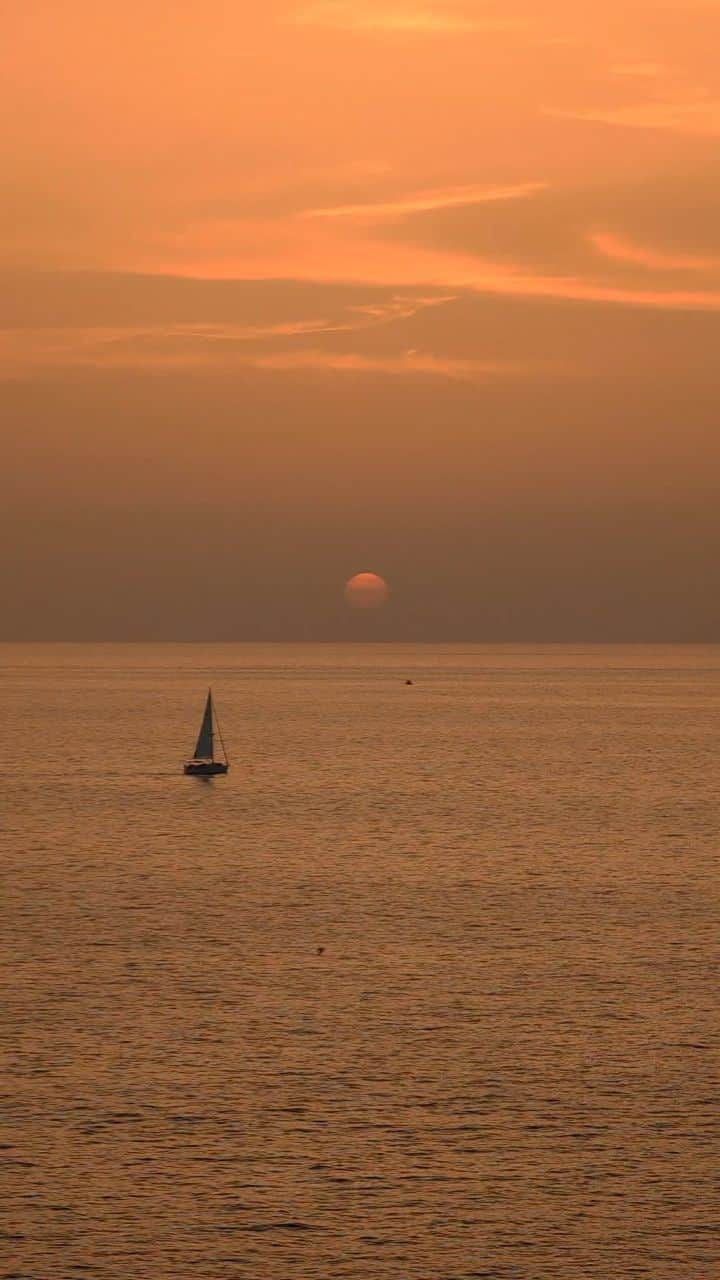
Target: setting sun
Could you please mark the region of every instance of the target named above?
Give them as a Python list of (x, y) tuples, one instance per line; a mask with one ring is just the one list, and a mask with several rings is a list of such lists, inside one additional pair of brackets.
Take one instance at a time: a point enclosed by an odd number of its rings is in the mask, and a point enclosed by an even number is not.
[(371, 572), (362, 572), (353, 576), (346, 582), (344, 590), (346, 600), (353, 608), (364, 609), (374, 609), (385, 603), (389, 594), (389, 588), (387, 582), (380, 576)]

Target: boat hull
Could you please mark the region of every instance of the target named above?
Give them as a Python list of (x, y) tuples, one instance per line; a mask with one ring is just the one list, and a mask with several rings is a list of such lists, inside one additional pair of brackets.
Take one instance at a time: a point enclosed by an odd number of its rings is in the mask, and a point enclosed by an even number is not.
[(207, 777), (226, 774), (229, 768), (228, 764), (217, 761), (190, 761), (185, 764), (184, 769), (185, 774), (191, 776)]

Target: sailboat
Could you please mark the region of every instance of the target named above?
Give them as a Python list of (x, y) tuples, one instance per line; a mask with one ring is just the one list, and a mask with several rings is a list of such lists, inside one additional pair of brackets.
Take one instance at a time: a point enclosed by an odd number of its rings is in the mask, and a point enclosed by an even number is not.
[[(184, 774), (205, 777), (228, 773), (229, 767), (226, 752), (214, 709), (211, 689), (209, 689), (199, 733), (193, 756), (184, 766)], [(215, 759), (214, 747), (216, 734), (215, 727), (216, 726), (224, 760)]]

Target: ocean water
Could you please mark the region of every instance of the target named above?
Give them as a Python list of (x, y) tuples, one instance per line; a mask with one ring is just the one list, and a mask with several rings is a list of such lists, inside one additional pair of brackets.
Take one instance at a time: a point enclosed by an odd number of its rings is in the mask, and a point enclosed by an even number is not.
[[(719, 1273), (719, 1026), (720, 649), (436, 646), (5, 646), (0, 647), (2, 1074), (0, 1276), (37, 1280), (224, 1280), (631, 1280), (703, 1280)], [(211, 680), (232, 765), (229, 776), (208, 782), (182, 776)]]

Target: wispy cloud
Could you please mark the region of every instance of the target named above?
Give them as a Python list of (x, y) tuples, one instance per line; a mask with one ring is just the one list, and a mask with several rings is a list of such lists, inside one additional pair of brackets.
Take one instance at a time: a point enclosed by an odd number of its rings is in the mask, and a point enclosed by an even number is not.
[(426, 190), (392, 200), (369, 203), (348, 204), (304, 211), (300, 216), (304, 218), (351, 218), (367, 220), (384, 220), (405, 217), (416, 213), (446, 208), (527, 198), (546, 188), (546, 183), (537, 181), (504, 186), (488, 186), (472, 185)]
[[(231, 326), (192, 326), (167, 328), (159, 327), (152, 329), (47, 329), (0, 331), (0, 376), (6, 379), (21, 378), (43, 371), (80, 369), (145, 369), (242, 368), (293, 372), (318, 371), (340, 374), (426, 375), (475, 382), (492, 378), (526, 375), (539, 370), (517, 362), (449, 357), (409, 348), (388, 353), (327, 350), (319, 346), (281, 347), (277, 349), (259, 349), (250, 336), (267, 335), (269, 330), (240, 330)], [(313, 331), (310, 327), (272, 326), (272, 337), (294, 333), (305, 337)]]
[[(542, 299), (674, 311), (689, 310), (720, 311), (720, 288), (642, 287), (621, 279), (614, 283), (607, 275), (535, 272), (516, 264), (471, 255), (355, 236), (336, 243), (324, 240), (279, 262), (250, 260), (246, 254), (220, 263), (201, 257), (167, 264), (163, 272), (198, 279), (268, 279), (302, 281), (312, 285), (335, 284), (397, 291), (395, 299), (408, 296), (408, 306), (433, 305), (461, 293), (517, 298)], [(390, 309), (383, 303), (381, 324), (400, 317), (395, 313), (396, 301)], [(346, 329), (350, 321), (346, 314), (331, 326)]]
[(599, 231), (591, 234), (588, 239), (595, 249), (609, 259), (641, 267), (650, 271), (710, 271), (720, 269), (720, 258), (703, 257), (689, 254), (671, 254), (646, 246), (637, 244), (608, 232)]
[(641, 288), (610, 284), (581, 276), (549, 276), (508, 273), (504, 275), (499, 273), (494, 276), (477, 277), (464, 283), (468, 291), (520, 298), (540, 298), (575, 302), (614, 305), (644, 309), (655, 309), (671, 311), (720, 311), (720, 289), (705, 290)]
[(249, 362), (256, 368), (298, 371), (315, 369), (338, 373), (379, 373), (395, 375), (428, 375), (456, 380), (478, 382), (500, 377), (516, 376), (538, 371), (517, 363), (443, 357), (411, 349), (397, 354), (382, 356), (354, 352), (340, 353), (306, 349), (301, 351), (271, 353), (254, 356)]
[(389, 324), (395, 321), (409, 319), (422, 310), (443, 305), (455, 300), (456, 294), (414, 297), (397, 296), (386, 302), (353, 305), (348, 310), (358, 318), (355, 322), (335, 327), (350, 330)]
[(561, 118), (625, 128), (655, 130), (677, 134), (686, 134), (704, 137), (720, 137), (720, 99), (703, 99), (690, 102), (652, 102), (607, 109), (569, 110), (551, 109), (548, 114)]
[[(258, 367), (277, 361), (277, 367), (301, 367), (311, 356), (310, 365), (318, 363), (318, 352), (314, 347), (310, 353), (302, 344), (308, 339), (316, 341), (338, 335), (361, 335), (411, 318), (422, 310), (452, 302), (453, 295), (408, 296), (400, 294), (381, 301), (349, 305), (335, 317), (313, 318), (260, 325), (221, 323), (135, 325), (14, 328), (0, 329), (0, 372), (6, 375), (41, 367), (136, 367), (151, 366), (249, 364)], [(355, 367), (370, 356), (325, 352), (327, 367), (343, 368), (351, 357)], [(418, 356), (419, 366), (432, 360), (432, 356)]]
[(613, 75), (622, 78), (644, 80), (654, 80), (667, 75), (666, 69), (659, 62), (645, 61), (615, 64), (610, 70)]
[(295, 14), (293, 21), (300, 25), (327, 27), (351, 31), (369, 31), (395, 33), (426, 33), (431, 34), (506, 31), (525, 26), (521, 21), (471, 13), (446, 5), (395, 5), (364, 3), (359, 0), (322, 0), (322, 2), (308, 5)]

